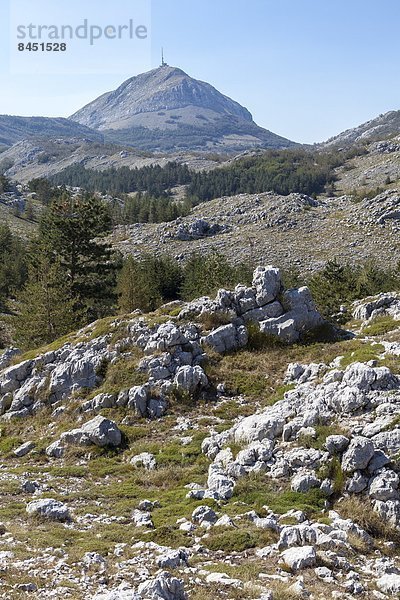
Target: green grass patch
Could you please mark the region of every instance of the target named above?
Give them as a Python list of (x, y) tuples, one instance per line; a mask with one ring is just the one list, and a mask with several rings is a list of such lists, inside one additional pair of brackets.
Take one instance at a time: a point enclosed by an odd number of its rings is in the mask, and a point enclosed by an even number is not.
[(251, 398), (256, 399), (265, 395), (267, 384), (265, 376), (255, 372), (243, 372), (237, 371), (232, 373), (230, 380), (226, 382), (230, 393), (237, 394), (242, 394)]
[(151, 541), (157, 544), (175, 548), (191, 545), (191, 541), (189, 536), (185, 532), (181, 531), (176, 527), (170, 526), (163, 526), (147, 533), (141, 533), (136, 530), (135, 535), (136, 541), (144, 540), (145, 541)]
[(47, 345), (34, 349), (30, 350), (20, 355), (15, 356), (12, 361), (12, 365), (19, 364), (22, 362), (27, 360), (31, 360), (36, 358), (40, 355), (44, 354), (48, 352), (59, 350), (63, 346), (68, 343), (72, 343), (76, 342), (76, 332), (66, 334), (66, 335), (62, 337)]
[(340, 459), (336, 456), (332, 458), (319, 469), (318, 476), (322, 479), (330, 479), (333, 483), (333, 491), (336, 496), (342, 493), (345, 485), (346, 477), (342, 469)]
[(232, 420), (240, 416), (248, 416), (254, 413), (254, 406), (250, 404), (246, 405), (233, 398), (229, 400), (225, 400), (216, 406), (213, 411), (214, 416), (226, 420)]
[[(63, 465), (59, 466), (55, 465), (53, 466), (49, 466), (46, 470), (46, 472), (54, 477), (66, 478), (82, 478), (87, 476), (88, 470), (86, 466), (68, 465)], [(42, 468), (40, 471), (43, 472)]]
[(268, 405), (272, 405), (281, 400), (284, 398), (284, 394), (289, 391), (295, 388), (297, 384), (293, 383), (289, 383), (291, 384), (284, 384), (277, 386), (274, 392), (268, 399)]
[(390, 316), (381, 316), (374, 319), (367, 325), (362, 329), (362, 333), (367, 335), (374, 336), (383, 335), (387, 333), (396, 329), (400, 328), (400, 322), (392, 317)]
[(210, 533), (208, 537), (203, 539), (203, 544), (213, 551), (217, 551), (221, 550), (227, 553), (236, 552), (242, 552), (250, 548), (253, 548), (257, 546), (259, 542), (257, 535), (255, 533), (251, 533), (247, 531), (239, 531), (235, 528), (231, 528), (224, 530), (221, 528), (214, 528)]
[(138, 364), (143, 354), (137, 348), (132, 351), (133, 355), (129, 359), (125, 358), (117, 361), (113, 364), (107, 364), (107, 367), (104, 372), (104, 380), (100, 388), (97, 388), (91, 395), (93, 396), (102, 393), (118, 394), (121, 390), (144, 384), (148, 380), (148, 375), (142, 371), (138, 371)]
[(305, 493), (295, 492), (289, 489), (287, 480), (283, 485), (278, 482), (267, 478), (265, 474), (250, 474), (239, 479), (235, 488), (234, 493), (229, 505), (225, 507), (227, 511), (236, 514), (243, 512), (245, 505), (259, 513), (263, 513), (263, 506), (269, 506), (275, 513), (282, 514), (292, 509), (301, 510), (310, 515), (323, 509), (326, 497), (319, 489), (314, 488)]
[(149, 435), (149, 429), (144, 426), (130, 426), (120, 425), (119, 428), (124, 434), (127, 440), (129, 445), (133, 444), (145, 438)]
[(16, 448), (23, 443), (21, 438), (16, 436), (7, 436), (5, 437), (0, 437), (0, 453), (4, 455), (9, 455), (12, 451), (12, 450)]
[(342, 435), (349, 436), (349, 432), (343, 429), (336, 425), (318, 425), (314, 427), (316, 433), (316, 437), (309, 436), (303, 434), (299, 436), (298, 440), (298, 444), (303, 447), (308, 448), (314, 448), (322, 451), (325, 447), (326, 438), (331, 435)]
[(127, 463), (122, 462), (121, 457), (102, 457), (100, 456), (88, 462), (88, 466), (87, 467), (90, 474), (97, 478), (103, 478), (107, 476), (124, 476), (132, 472), (132, 466)]
[(379, 366), (385, 366), (390, 369), (391, 373), (399, 374), (400, 372), (400, 356), (395, 355), (391, 354), (386, 354), (384, 358), (379, 361)]
[(259, 323), (252, 322), (247, 323), (248, 338), (247, 349), (251, 351), (259, 351), (279, 347), (283, 347), (285, 344), (277, 337), (260, 331)]
[(82, 342), (80, 341), (86, 342), (111, 333), (114, 334), (114, 341), (116, 341), (115, 337), (115, 333), (120, 331), (119, 325), (121, 324), (116, 316), (110, 316), (98, 320), (91, 324), (87, 326), (80, 332), (80, 336), (77, 341)]
[(230, 527), (226, 528), (220, 527), (215, 527), (209, 531), (207, 537), (203, 538), (202, 542), (212, 551), (224, 551), (225, 553), (238, 552), (243, 552), (251, 548), (266, 546), (276, 542), (278, 537), (276, 533), (270, 530), (263, 530), (255, 527), (250, 524), (245, 528), (236, 528)]
[(204, 326), (204, 329), (208, 331), (219, 327), (231, 323), (231, 318), (229, 314), (221, 312), (204, 312), (198, 317), (198, 321)]
[(385, 350), (383, 345), (374, 343), (357, 340), (348, 348), (341, 361), (341, 368), (346, 367), (355, 362), (367, 362), (371, 360), (377, 360), (379, 355), (383, 353)]
[(12, 500), (3, 498), (0, 507), (0, 520), (13, 520), (21, 517), (26, 515), (25, 509), (27, 504)]

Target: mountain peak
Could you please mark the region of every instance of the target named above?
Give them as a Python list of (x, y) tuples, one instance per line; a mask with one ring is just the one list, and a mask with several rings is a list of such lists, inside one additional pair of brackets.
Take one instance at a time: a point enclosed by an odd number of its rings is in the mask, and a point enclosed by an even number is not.
[(180, 68), (164, 64), (147, 72), (131, 77), (120, 85), (116, 90), (106, 93), (74, 114), (70, 118), (82, 124), (99, 129), (114, 128), (116, 122), (144, 113), (156, 113), (160, 111), (183, 109), (191, 106), (211, 110), (221, 114), (232, 115), (247, 121), (252, 121), (252, 117), (249, 111), (238, 103), (223, 95), (209, 84), (192, 78)]
[[(115, 90), (104, 94), (72, 115), (70, 119), (87, 126), (102, 131), (113, 141), (118, 141), (151, 150), (181, 147), (206, 149), (221, 144), (226, 146), (224, 138), (230, 136), (227, 144), (238, 150), (256, 146), (284, 147), (293, 143), (259, 127), (254, 123), (251, 113), (244, 107), (219, 91), (210, 84), (193, 78), (178, 67), (168, 65), (163, 61), (159, 67), (127, 79)], [(167, 147), (163, 144), (168, 138)]]

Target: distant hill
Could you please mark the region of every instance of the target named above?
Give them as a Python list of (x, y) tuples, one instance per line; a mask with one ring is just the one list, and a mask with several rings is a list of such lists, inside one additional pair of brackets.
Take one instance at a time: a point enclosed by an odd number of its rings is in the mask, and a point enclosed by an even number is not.
[(166, 151), (180, 149), (195, 149), (227, 151), (238, 151), (254, 147), (281, 148), (293, 146), (293, 142), (260, 127), (254, 122), (249, 111), (238, 103), (224, 95), (209, 84), (192, 78), (179, 68), (165, 65), (129, 79), (123, 83), (115, 90), (104, 94), (73, 114), (69, 119), (102, 132), (108, 141), (130, 145), (140, 149)]
[(390, 111), (364, 123), (356, 127), (347, 130), (329, 139), (321, 145), (325, 147), (336, 146), (349, 146), (358, 143), (381, 139), (400, 134), (400, 110), (395, 111)]
[(22, 140), (33, 138), (78, 137), (99, 141), (103, 141), (103, 135), (85, 126), (65, 118), (27, 117), (4, 115), (0, 115), (0, 146), (10, 146)]

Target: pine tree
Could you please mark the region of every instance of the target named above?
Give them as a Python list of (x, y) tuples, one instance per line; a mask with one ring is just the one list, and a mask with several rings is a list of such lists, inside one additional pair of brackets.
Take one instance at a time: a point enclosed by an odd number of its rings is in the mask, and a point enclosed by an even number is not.
[(25, 208), (24, 215), (23, 215), (26, 220), (33, 221), (35, 220), (35, 214), (32, 201), (30, 200), (29, 199), (26, 203)]
[(196, 297), (204, 295), (212, 295), (221, 287), (231, 287), (239, 283), (245, 284), (251, 282), (251, 269), (248, 265), (244, 264), (237, 267), (230, 265), (226, 257), (216, 252), (213, 252), (205, 256), (198, 254), (193, 254), (189, 259), (184, 268), (184, 278), (181, 290), (181, 295), (184, 300), (191, 300)]
[(150, 268), (149, 264), (145, 265), (144, 262), (140, 262), (129, 256), (124, 263), (119, 275), (117, 289), (119, 297), (119, 307), (122, 313), (127, 313), (132, 312), (137, 309), (140, 309), (147, 312), (155, 309), (161, 302), (161, 298), (154, 269)]
[(4, 175), (0, 175), (0, 193), (3, 193), (9, 191), (10, 187), (10, 182)]
[(49, 181), (44, 178), (38, 178), (29, 180), (28, 185), (31, 192), (35, 192), (38, 199), (43, 205), (47, 206), (51, 200), (61, 195), (61, 191), (57, 188), (53, 188)]
[(24, 245), (18, 237), (14, 235), (6, 223), (0, 226), (0, 305), (4, 306), (8, 297), (22, 287), (26, 279), (26, 270), (25, 249)]
[(154, 275), (155, 281), (156, 279), (159, 294), (163, 302), (168, 302), (178, 299), (183, 280), (183, 269), (177, 262), (177, 261), (168, 256), (163, 256), (157, 257), (145, 256), (143, 263), (143, 267)]
[(80, 311), (86, 312), (86, 320), (93, 320), (104, 316), (110, 312), (116, 300), (115, 293), (116, 270), (119, 265), (117, 255), (113, 253), (111, 245), (104, 241), (104, 236), (112, 230), (111, 216), (108, 206), (98, 198), (89, 196), (72, 198), (65, 193), (62, 197), (53, 201), (44, 214), (40, 226), (40, 239), (46, 251), (58, 260), (64, 277), (70, 286), (75, 303), (75, 307)]
[(0, 320), (0, 349), (4, 349), (12, 344), (12, 340), (9, 328), (4, 321)]
[(77, 321), (77, 316), (74, 310), (74, 303), (71, 293), (71, 289), (66, 280), (59, 261), (50, 258), (43, 253), (37, 259), (35, 265), (30, 267), (28, 283), (18, 297), (20, 308), (20, 312), (16, 319), (16, 337), (19, 344), (26, 349), (50, 343), (75, 328)]

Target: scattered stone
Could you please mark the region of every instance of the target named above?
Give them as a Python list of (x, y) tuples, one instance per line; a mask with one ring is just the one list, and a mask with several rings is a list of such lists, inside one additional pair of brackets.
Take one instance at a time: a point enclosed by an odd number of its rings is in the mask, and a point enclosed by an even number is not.
[(39, 490), (40, 488), (40, 484), (36, 481), (27, 480), (25, 481), (24, 481), (21, 487), (22, 491), (26, 493), (30, 493), (32, 494)]
[(91, 600), (143, 600), (142, 596), (137, 594), (133, 588), (126, 582), (122, 582), (118, 587), (110, 591), (100, 592), (91, 597)]
[(216, 329), (211, 333), (201, 339), (202, 343), (206, 346), (210, 347), (216, 352), (221, 353), (233, 351), (245, 346), (248, 340), (248, 335), (246, 327), (242, 326), (237, 327), (231, 323), (227, 325), (224, 325)]
[(387, 594), (400, 594), (400, 574), (386, 574), (376, 580), (376, 584), (379, 590)]
[(20, 458), (24, 456), (30, 452), (34, 449), (36, 444), (32, 441), (28, 441), (23, 444), (14, 450), (13, 452), (16, 457)]
[(344, 452), (348, 446), (350, 442), (346, 436), (342, 435), (331, 435), (326, 437), (325, 446), (327, 450), (331, 455), (335, 455), (340, 454)]
[(292, 478), (291, 485), (291, 490), (298, 492), (304, 492), (302, 493), (308, 492), (311, 488), (320, 487), (321, 481), (316, 477), (315, 473), (311, 472), (299, 473)]
[(144, 511), (150, 512), (154, 510), (155, 508), (159, 508), (161, 506), (159, 502), (157, 501), (152, 502), (152, 501), (146, 499), (144, 500), (143, 500), (139, 503), (138, 508), (139, 510)]
[(18, 584), (17, 589), (19, 590), (17, 591), (28, 593), (33, 593), (37, 591), (38, 589), (37, 585), (35, 583), (31, 582), (30, 583), (26, 583)]
[(112, 421), (99, 415), (85, 424), (81, 429), (88, 437), (91, 442), (96, 445), (102, 447), (107, 446), (111, 446), (115, 447), (121, 445), (122, 436), (121, 432), (115, 423)]
[(345, 472), (353, 472), (361, 469), (365, 469), (373, 456), (375, 450), (373, 442), (369, 439), (358, 436), (352, 439), (342, 458), (342, 467)]
[(192, 513), (192, 521), (201, 525), (205, 524), (210, 525), (214, 524), (217, 520), (217, 516), (213, 509), (207, 506), (198, 506)]
[(50, 498), (35, 500), (29, 503), (26, 508), (26, 512), (30, 515), (36, 515), (46, 519), (64, 522), (71, 520), (70, 512), (67, 506), (61, 502)]
[(64, 455), (66, 448), (66, 446), (59, 440), (57, 440), (51, 444), (47, 447), (45, 451), (47, 456), (55, 458), (60, 458)]
[(132, 511), (132, 519), (135, 524), (137, 527), (141, 527), (154, 528), (154, 525), (151, 516), (150, 512), (144, 511), (137, 509), (136, 509)]
[(157, 560), (157, 564), (160, 568), (173, 569), (177, 568), (177, 567), (182, 565), (186, 565), (188, 558), (188, 554), (184, 551), (179, 549), (177, 550), (171, 550), (161, 555)]
[(156, 460), (154, 455), (147, 452), (143, 452), (139, 454), (134, 456), (130, 460), (130, 464), (136, 467), (142, 467), (147, 470), (152, 470), (156, 469)]
[(304, 546), (302, 547), (290, 548), (282, 552), (281, 556), (288, 567), (289, 567), (294, 571), (298, 571), (307, 568), (315, 566), (316, 562), (316, 554), (315, 550), (313, 546)]
[(167, 572), (161, 572), (158, 576), (151, 580), (141, 583), (138, 588), (139, 597), (147, 599), (148, 598), (154, 600), (187, 600), (187, 596), (184, 590), (184, 585), (182, 580), (172, 576), (172, 575)]
[(194, 367), (187, 365), (178, 368), (175, 374), (174, 382), (176, 386), (192, 394), (208, 385), (208, 379), (203, 370), (199, 365)]
[(229, 577), (226, 573), (214, 572), (206, 576), (206, 583), (215, 584), (222, 586), (235, 587), (239, 587), (243, 584), (241, 580)]

